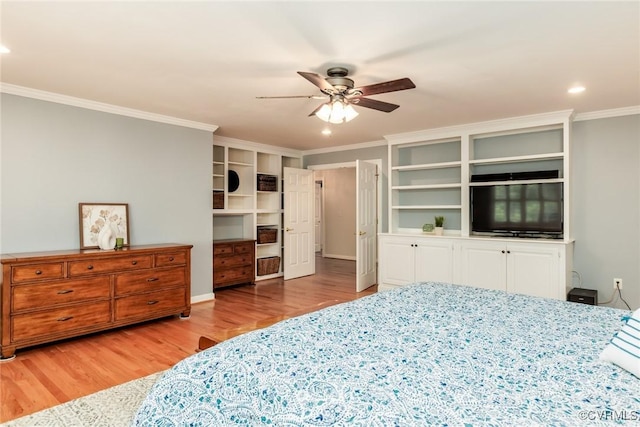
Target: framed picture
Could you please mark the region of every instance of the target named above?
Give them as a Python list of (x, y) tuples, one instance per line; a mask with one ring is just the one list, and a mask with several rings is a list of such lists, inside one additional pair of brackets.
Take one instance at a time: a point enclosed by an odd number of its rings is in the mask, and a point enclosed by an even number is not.
[(79, 203), (80, 248), (85, 249), (98, 248), (98, 237), (101, 230), (105, 227), (110, 227), (115, 236), (124, 239), (124, 246), (129, 246), (129, 229), (128, 204), (124, 203)]

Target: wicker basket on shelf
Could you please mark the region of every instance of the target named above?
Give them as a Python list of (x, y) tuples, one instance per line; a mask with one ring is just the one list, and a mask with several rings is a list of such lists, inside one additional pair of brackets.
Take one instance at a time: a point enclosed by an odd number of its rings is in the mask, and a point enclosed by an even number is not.
[(273, 228), (258, 228), (257, 233), (257, 244), (274, 243), (277, 241), (277, 234), (278, 230)]
[(257, 191), (271, 191), (273, 192), (277, 191), (277, 176), (262, 174), (257, 174)]
[(224, 191), (213, 191), (213, 209), (224, 209)]
[(278, 273), (280, 266), (280, 256), (273, 256), (271, 257), (261, 258), (257, 259), (257, 275), (260, 276)]

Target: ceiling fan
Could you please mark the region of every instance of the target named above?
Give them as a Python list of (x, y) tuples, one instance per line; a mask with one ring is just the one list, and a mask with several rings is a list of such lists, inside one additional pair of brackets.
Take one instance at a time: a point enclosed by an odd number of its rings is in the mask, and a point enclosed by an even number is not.
[(297, 71), (300, 75), (319, 88), (323, 95), (256, 97), (260, 99), (275, 98), (302, 98), (325, 99), (326, 95), (330, 99), (308, 115), (315, 115), (323, 121), (334, 123), (340, 123), (352, 120), (358, 115), (352, 105), (359, 106), (389, 113), (397, 109), (399, 105), (368, 98), (367, 96), (415, 88), (415, 84), (408, 78), (404, 78), (365, 86), (357, 87), (352, 79), (348, 77), (348, 69), (341, 67), (332, 67), (327, 70), (328, 77), (323, 77), (315, 73)]

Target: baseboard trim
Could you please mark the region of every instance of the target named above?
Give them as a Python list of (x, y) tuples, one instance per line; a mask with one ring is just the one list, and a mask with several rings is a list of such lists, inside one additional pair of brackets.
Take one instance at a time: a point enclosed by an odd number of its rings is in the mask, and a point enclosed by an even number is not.
[(339, 255), (333, 254), (328, 254), (326, 253), (322, 256), (325, 258), (332, 258), (345, 260), (356, 261), (356, 257), (354, 256)]
[(191, 297), (191, 304), (199, 303), (209, 301), (215, 300), (215, 294), (213, 293), (206, 293), (208, 294), (204, 294)]

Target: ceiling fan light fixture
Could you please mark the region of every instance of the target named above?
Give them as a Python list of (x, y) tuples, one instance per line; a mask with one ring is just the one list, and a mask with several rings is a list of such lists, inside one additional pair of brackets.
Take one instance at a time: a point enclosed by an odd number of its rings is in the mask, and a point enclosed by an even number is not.
[(337, 124), (349, 121), (359, 115), (352, 106), (343, 100), (338, 99), (322, 105), (322, 107), (314, 114), (320, 119), (326, 122)]
[(318, 118), (326, 122), (329, 122), (330, 116), (331, 116), (332, 108), (330, 103), (327, 103), (322, 105), (322, 106), (315, 114)]

